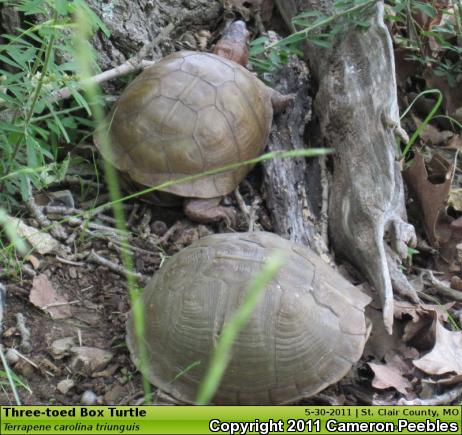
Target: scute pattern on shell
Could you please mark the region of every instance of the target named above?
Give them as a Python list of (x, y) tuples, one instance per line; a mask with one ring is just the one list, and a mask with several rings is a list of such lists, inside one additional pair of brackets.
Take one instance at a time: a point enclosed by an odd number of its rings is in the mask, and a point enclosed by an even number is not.
[[(212, 54), (187, 51), (181, 51), (166, 57), (139, 75), (124, 91), (111, 114), (109, 136), (112, 152), (103, 156), (115, 166), (141, 185), (150, 186), (257, 157), (263, 150), (269, 134), (273, 112), (268, 88), (251, 73), (236, 63)], [(231, 192), (252, 168), (244, 166), (236, 170), (202, 178), (191, 182), (171, 186), (162, 190), (181, 196), (205, 198), (220, 196)]]
[[(223, 327), (244, 299), (248, 283), (260, 270), (271, 251), (276, 248), (283, 250), (286, 256), (284, 265), (265, 291), (251, 318), (239, 335), (233, 347), (231, 360), (213, 402), (217, 404), (263, 405), (288, 403), (314, 394), (340, 379), (361, 356), (367, 336), (364, 307), (370, 300), (309, 249), (283, 239), (271, 233), (259, 232), (212, 235), (200, 240), (170, 258), (150, 282), (142, 296), (145, 317), (146, 343), (149, 356), (147, 375), (151, 382), (180, 401), (194, 403), (199, 385), (206, 371), (212, 351)], [(137, 349), (130, 316), (127, 341), (134, 360), (138, 364)], [(201, 362), (175, 379), (178, 374), (198, 361)]]

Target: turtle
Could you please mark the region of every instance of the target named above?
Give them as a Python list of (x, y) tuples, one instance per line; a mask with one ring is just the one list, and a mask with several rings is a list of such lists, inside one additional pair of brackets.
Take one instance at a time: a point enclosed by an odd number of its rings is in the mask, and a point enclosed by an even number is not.
[(371, 299), (355, 287), (309, 248), (268, 232), (214, 234), (198, 240), (169, 258), (148, 284), (141, 296), (145, 335), (142, 341), (148, 357), (146, 366), (141, 368), (139, 343), (135, 336), (133, 312), (129, 313), (127, 324), (127, 343), (133, 360), (150, 382), (181, 403), (194, 403), (200, 386), (221, 333), (229, 320), (244, 302), (249, 281), (260, 272), (271, 252), (277, 249), (284, 254), (284, 262), (277, 274), (264, 289), (254, 310), (233, 345), (229, 362), (212, 403), (218, 405), (273, 405), (290, 403), (313, 395), (342, 378), (360, 358), (369, 333), (369, 326), (363, 309)]
[[(146, 69), (124, 90), (109, 116), (108, 141), (110, 145), (107, 150), (100, 146), (101, 140), (95, 134), (95, 143), (105, 159), (119, 170), (131, 190), (142, 189), (255, 158), (263, 152), (269, 135), (274, 111), (282, 110), (292, 100), (292, 96), (285, 96), (267, 86), (245, 67), (248, 59), (247, 45), (249, 34), (243, 21), (238, 20), (229, 25), (212, 53), (184, 50), (168, 55), (152, 66)], [(184, 213), (195, 222), (206, 223), (225, 219), (229, 222), (234, 220), (234, 209), (219, 205), (222, 197), (233, 191), (251, 169), (248, 164), (233, 170), (163, 187), (154, 195), (143, 198), (158, 205), (173, 205), (178, 202), (178, 197), (184, 198)]]

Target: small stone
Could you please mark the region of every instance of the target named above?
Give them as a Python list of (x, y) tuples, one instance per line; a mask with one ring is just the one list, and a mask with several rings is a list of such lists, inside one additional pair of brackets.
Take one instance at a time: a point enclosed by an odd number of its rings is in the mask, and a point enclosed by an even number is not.
[(50, 201), (48, 205), (53, 206), (63, 206), (69, 208), (74, 208), (75, 204), (74, 203), (74, 199), (71, 192), (68, 190), (61, 190), (63, 191), (49, 192), (48, 193), (49, 198), (50, 196)]
[(33, 366), (28, 362), (22, 359), (20, 359), (15, 365), (14, 369), (16, 373), (17, 373), (27, 379), (32, 379), (35, 375), (35, 371)]
[(77, 271), (76, 268), (72, 267), (71, 266), (68, 270), (68, 271), (70, 278), (75, 279), (78, 277)]
[(72, 362), (72, 366), (75, 368), (79, 368), (79, 366), (84, 369), (87, 373), (91, 374), (96, 371), (100, 371), (104, 369), (111, 360), (113, 358), (113, 354), (111, 352), (97, 348), (91, 347), (87, 347), (83, 346), (81, 347), (75, 347), (71, 348), (71, 351), (75, 356)]
[(68, 354), (71, 348), (75, 346), (74, 337), (66, 337), (54, 341), (51, 345), (51, 349), (52, 353), (55, 357), (56, 358), (61, 358)]
[(15, 350), (10, 348), (7, 352), (6, 354), (6, 358), (7, 362), (11, 365), (13, 365), (17, 363), (19, 359), (19, 356)]
[(126, 388), (119, 384), (116, 384), (115, 386), (104, 395), (104, 399), (107, 405), (114, 405), (119, 404), (121, 400), (127, 396), (127, 393)]
[(96, 402), (97, 398), (96, 394), (92, 391), (90, 390), (86, 390), (82, 395), (81, 399), (81, 403), (85, 405), (94, 405)]
[(167, 232), (168, 228), (165, 222), (158, 220), (151, 224), (151, 232), (158, 236), (162, 236)]
[(75, 384), (73, 380), (69, 379), (64, 379), (57, 384), (57, 390), (64, 395), (68, 393), (70, 389), (74, 387)]

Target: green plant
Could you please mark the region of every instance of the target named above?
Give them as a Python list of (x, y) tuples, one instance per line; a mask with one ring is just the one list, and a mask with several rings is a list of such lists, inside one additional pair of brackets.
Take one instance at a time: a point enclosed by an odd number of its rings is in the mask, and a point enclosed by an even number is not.
[(462, 3), (458, 0), (451, 0), (446, 3), (433, 3), (416, 0), (391, 0), (387, 2), (389, 7), (386, 19), (393, 27), (392, 35), (396, 44), (407, 52), (407, 59), (415, 61), (425, 67), (430, 67), (435, 75), (443, 78), (451, 88), (457, 86), (462, 70), (462, 48), (460, 44), (462, 33)]
[(270, 256), (260, 272), (252, 279), (248, 286), (246, 297), (241, 306), (230, 319), (223, 329), (211, 358), (208, 370), (201, 384), (196, 402), (197, 405), (205, 405), (209, 403), (217, 389), (231, 356), (232, 347), (235, 340), (240, 331), (245, 325), (249, 319), (257, 303), (262, 292), (270, 281), (274, 278), (284, 262), (284, 258), (281, 252), (276, 251)]
[[(84, 0), (76, 0), (72, 2), (61, 0), (0, 0), (1, 5), (15, 9), (24, 19), (26, 27), (17, 29), (17, 34), (1, 34), (3, 42), (0, 47), (0, 202), (8, 208), (15, 204), (17, 191), (21, 193), (23, 200), (28, 198), (31, 184), (38, 188), (46, 186), (49, 182), (61, 178), (67, 169), (68, 160), (60, 158), (60, 147), (62, 143), (76, 143), (78, 126), (84, 119), (78, 115), (78, 111), (85, 110), (90, 114), (90, 109), (85, 99), (78, 89), (79, 78), (75, 58), (75, 48), (69, 35), (76, 31), (72, 18), (78, 8), (85, 9), (91, 24), (107, 33), (107, 29), (95, 14), (89, 9)], [(53, 100), (54, 92), (63, 87), (69, 87), (74, 98), (69, 108)], [(29, 21), (31, 16), (40, 17), (40, 22)], [(91, 66), (96, 69), (96, 62)]]
[(333, 6), (332, 14), (327, 15), (317, 10), (304, 12), (292, 18), (292, 24), (295, 31), (290, 35), (280, 40), (271, 42), (267, 36), (262, 36), (251, 42), (250, 49), (250, 61), (256, 70), (261, 73), (271, 71), (286, 63), (289, 55), (302, 55), (299, 46), (299, 42), (307, 42), (325, 48), (331, 47), (335, 36), (349, 28), (354, 27), (367, 29), (369, 25), (367, 13), (369, 7), (373, 6), (379, 0), (336, 0)]
[(424, 91), (417, 95), (408, 107), (401, 116), (401, 120), (405, 117), (410, 110), (418, 99), (426, 95), (431, 94), (437, 94), (437, 100), (429, 113), (424, 120), (418, 127), (414, 132), (403, 150), (402, 153), (403, 160), (407, 157), (409, 152), (422, 131), (429, 122), (434, 118), (436, 113), (440, 107), (442, 103), (443, 99), (442, 93), (437, 89), (430, 90)]

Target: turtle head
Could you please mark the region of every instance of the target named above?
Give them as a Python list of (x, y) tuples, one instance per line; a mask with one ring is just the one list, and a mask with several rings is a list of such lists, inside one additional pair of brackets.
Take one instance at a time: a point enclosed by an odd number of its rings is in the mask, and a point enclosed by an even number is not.
[(249, 32), (244, 21), (240, 20), (230, 23), (225, 29), (222, 38), (219, 40), (214, 49), (214, 53), (225, 58), (235, 61), (245, 67), (248, 61), (248, 43), (250, 36)]

